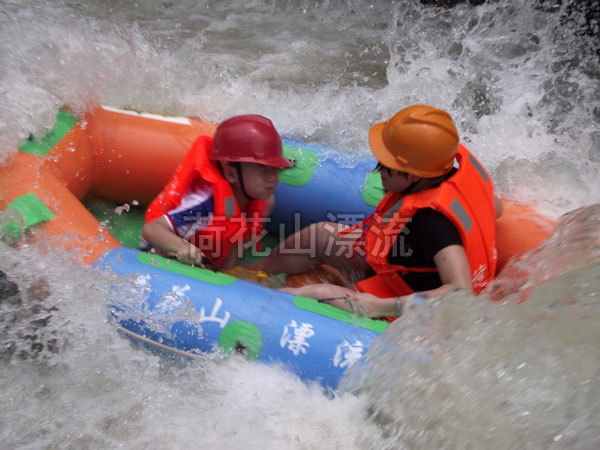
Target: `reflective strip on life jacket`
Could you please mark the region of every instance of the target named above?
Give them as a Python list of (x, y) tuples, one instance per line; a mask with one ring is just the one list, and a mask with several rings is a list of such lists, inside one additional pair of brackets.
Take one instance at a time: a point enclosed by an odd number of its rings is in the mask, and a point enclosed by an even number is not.
[(450, 206), (450, 210), (451, 210), (460, 222), (462, 227), (465, 231), (466, 234), (468, 234), (471, 228), (473, 221), (464, 207), (458, 198), (454, 198)]
[(392, 218), (394, 214), (399, 211), (401, 207), (403, 202), (403, 198), (399, 198), (389, 210), (386, 214), (381, 223), (385, 226), (388, 222)]
[(235, 215), (236, 211), (236, 204), (234, 196), (228, 196), (228, 197), (224, 199), (224, 203), (225, 217), (227, 218), (232, 217)]

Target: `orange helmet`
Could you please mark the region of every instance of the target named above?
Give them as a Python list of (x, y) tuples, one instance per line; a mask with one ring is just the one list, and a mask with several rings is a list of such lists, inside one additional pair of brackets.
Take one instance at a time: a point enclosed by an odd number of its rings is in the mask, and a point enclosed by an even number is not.
[(455, 155), (458, 149), (459, 139), (457, 131), (450, 115), (445, 111), (425, 105), (413, 105), (402, 110), (386, 121), (374, 125), (369, 131), (369, 143), (374, 155), (380, 163), (389, 168), (428, 178), (432, 178), (446, 174), (452, 169)]

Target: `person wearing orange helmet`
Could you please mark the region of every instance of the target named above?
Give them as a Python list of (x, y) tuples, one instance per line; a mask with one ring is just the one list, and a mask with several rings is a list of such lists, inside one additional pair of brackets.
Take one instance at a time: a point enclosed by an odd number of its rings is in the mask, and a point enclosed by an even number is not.
[[(404, 309), (427, 296), (438, 296), (458, 287), (477, 293), (493, 278), (496, 266), (495, 219), (500, 213), (500, 205), (494, 195), (491, 177), (480, 162), (459, 142), (459, 137), (451, 116), (445, 111), (425, 105), (414, 105), (403, 109), (388, 120), (374, 125), (369, 131), (369, 144), (378, 164), (383, 186), (387, 192), (372, 215), (354, 227), (328, 222), (314, 224), (293, 235), (257, 267), (268, 272), (304, 273), (326, 264), (337, 269), (351, 282), (350, 286), (319, 284), (287, 289), (291, 293), (328, 301), (333, 305), (372, 317), (398, 317)], [(304, 246), (315, 242), (314, 254), (292, 254), (279, 248), (291, 248), (294, 242)]]
[(160, 194), (155, 198), (146, 211), (146, 223), (142, 231), (142, 248), (149, 249), (174, 257), (185, 264), (198, 265), (209, 264), (214, 270), (231, 268), (237, 261), (239, 245), (254, 238), (257, 246), (264, 218), (268, 216), (274, 205), (273, 193), (278, 183), (278, 173), (280, 169), (289, 167), (293, 164), (283, 157), (281, 138), (269, 119), (258, 115), (239, 115), (226, 120), (219, 125), (214, 136), (200, 136), (194, 143), (171, 179)]

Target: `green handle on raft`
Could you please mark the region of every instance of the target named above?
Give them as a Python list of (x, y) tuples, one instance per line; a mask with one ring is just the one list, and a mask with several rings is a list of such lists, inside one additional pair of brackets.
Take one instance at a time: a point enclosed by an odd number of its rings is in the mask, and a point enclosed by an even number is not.
[(35, 193), (31, 192), (16, 198), (6, 207), (5, 211), (12, 210), (16, 213), (17, 217), (8, 215), (4, 219), (1, 228), (2, 235), (16, 241), (21, 238), (24, 230), (28, 228), (55, 218), (54, 214), (39, 198)]

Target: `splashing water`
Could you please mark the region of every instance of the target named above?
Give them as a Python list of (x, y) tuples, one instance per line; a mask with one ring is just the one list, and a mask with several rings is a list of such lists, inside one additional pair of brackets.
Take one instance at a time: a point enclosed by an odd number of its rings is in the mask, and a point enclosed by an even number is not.
[(368, 128), (409, 103), (428, 103), (449, 110), (455, 118), (462, 140), (487, 166), (501, 195), (556, 215), (582, 207), (562, 220), (555, 235), (537, 250), (510, 265), (488, 294), (492, 299), (507, 298), (506, 304), (491, 303), (456, 292), (426, 305), (394, 323), (370, 353), (367, 364), (353, 370), (345, 385), (348, 392), (331, 399), (279, 369), (235, 360), (215, 362), (165, 360), (133, 346), (110, 324), (106, 310), (117, 292), (135, 292), (135, 281), (79, 266), (64, 255), (23, 243), (13, 247), (0, 243), (5, 299), (0, 302), (1, 393), (0, 436), (4, 448), (331, 448), (597, 448), (600, 362), (597, 353), (600, 279), (597, 206), (583, 207), (600, 202), (600, 98), (597, 41), (585, 31), (593, 25), (582, 2), (523, 2), (506, 0), (439, 8), (412, 1), (193, 1), (85, 2), (77, 0), (20, 2), (0, 0), (0, 161), (10, 160), (20, 140), (51, 128), (58, 107), (68, 105), (78, 114), (96, 102), (174, 115), (196, 116), (216, 122), (238, 113), (258, 113), (271, 117), (281, 134), (336, 148), (347, 155), (368, 155)]
[[(341, 391), (354, 391), (369, 399), (368, 418), (384, 430), (385, 448), (579, 448), (584, 449), (594, 445), (600, 433), (600, 427), (595, 419), (600, 411), (600, 360), (596, 346), (600, 335), (596, 325), (600, 317), (600, 208), (592, 207), (579, 210), (563, 218), (550, 239), (508, 267), (484, 296), (502, 294), (503, 304), (493, 303), (458, 292), (449, 294), (438, 300), (421, 305), (401, 320), (396, 321), (379, 341), (370, 348), (367, 358), (346, 377)], [(520, 284), (514, 284), (514, 270), (520, 270)], [(563, 255), (559, 266), (554, 258)]]

